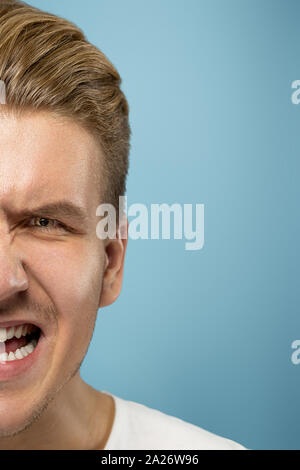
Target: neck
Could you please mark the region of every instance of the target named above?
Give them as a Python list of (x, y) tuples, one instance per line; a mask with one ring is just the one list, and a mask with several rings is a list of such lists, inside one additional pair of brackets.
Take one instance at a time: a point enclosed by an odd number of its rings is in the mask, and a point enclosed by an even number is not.
[(63, 388), (56, 396), (39, 418), (28, 428), (16, 436), (0, 438), (0, 450), (31, 449), (37, 450), (42, 449), (104, 449), (112, 427), (114, 416), (114, 403), (111, 397), (96, 390), (84, 382), (81, 378), (78, 372)]

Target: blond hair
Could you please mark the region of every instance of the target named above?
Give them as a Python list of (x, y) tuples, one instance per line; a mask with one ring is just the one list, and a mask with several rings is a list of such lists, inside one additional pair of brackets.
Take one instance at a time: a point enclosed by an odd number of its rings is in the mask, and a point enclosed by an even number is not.
[(101, 167), (101, 188), (99, 192), (102, 202), (111, 203), (119, 211), (119, 197), (126, 193), (126, 180), (129, 164), (128, 158), (130, 146), (130, 136), (131, 132), (128, 117), (129, 110), (127, 101), (120, 88), (121, 79), (117, 70), (102, 52), (88, 41), (81, 30), (70, 21), (42, 11), (18, 0), (0, 0), (0, 78), (6, 84), (6, 102), (9, 108), (19, 110), (33, 110), (50, 111), (75, 120), (91, 132), (97, 139), (104, 155), (103, 163)]

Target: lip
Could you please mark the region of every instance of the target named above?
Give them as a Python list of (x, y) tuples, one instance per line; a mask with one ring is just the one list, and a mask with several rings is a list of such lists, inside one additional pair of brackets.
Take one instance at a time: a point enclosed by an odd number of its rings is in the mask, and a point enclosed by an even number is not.
[(31, 321), (30, 319), (21, 319), (19, 320), (3, 322), (0, 322), (0, 328), (6, 328), (23, 324), (31, 324), (38, 327), (41, 331), (42, 333), (42, 329), (41, 325), (34, 321), (35, 320)]
[[(17, 378), (30, 370), (38, 360), (43, 346), (44, 340), (42, 333), (41, 333), (37, 344), (33, 352), (24, 358), (11, 361), (0, 361), (0, 382), (7, 381), (12, 379)], [(0, 328), (3, 325), (8, 326), (12, 326), (20, 324), (20, 322), (9, 322), (0, 324)]]

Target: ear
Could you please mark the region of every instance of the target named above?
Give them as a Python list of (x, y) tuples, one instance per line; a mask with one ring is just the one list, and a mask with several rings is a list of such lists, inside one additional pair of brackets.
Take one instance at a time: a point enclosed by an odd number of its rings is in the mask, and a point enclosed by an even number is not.
[[(123, 276), (125, 254), (128, 241), (128, 220), (126, 216), (120, 228), (117, 232), (117, 237), (114, 239), (106, 239), (104, 247), (105, 251), (105, 268), (103, 277), (102, 290), (100, 298), (99, 308), (112, 304), (118, 297), (121, 291)], [(122, 233), (125, 238), (120, 238), (120, 233)]]

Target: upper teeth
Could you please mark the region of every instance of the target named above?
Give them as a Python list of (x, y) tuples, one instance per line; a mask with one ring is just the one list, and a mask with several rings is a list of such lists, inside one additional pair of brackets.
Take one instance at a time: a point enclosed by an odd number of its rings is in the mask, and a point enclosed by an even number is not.
[(6, 328), (0, 328), (0, 342), (4, 342), (9, 339), (15, 337), (19, 339), (21, 336), (25, 336), (35, 330), (37, 328), (33, 325), (29, 324), (21, 324), (23, 325), (19, 325)]

